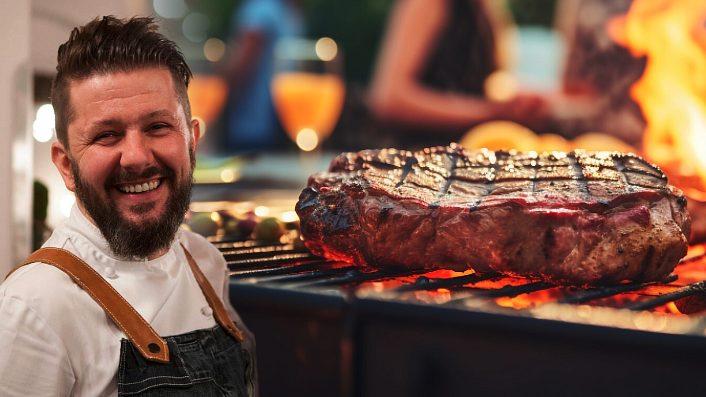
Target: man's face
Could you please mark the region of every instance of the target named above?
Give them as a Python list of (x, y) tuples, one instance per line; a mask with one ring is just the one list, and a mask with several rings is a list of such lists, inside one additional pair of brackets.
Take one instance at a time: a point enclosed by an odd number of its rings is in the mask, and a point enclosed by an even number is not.
[(76, 192), (80, 209), (103, 233), (117, 256), (124, 257), (157, 257), (167, 249), (188, 206), (193, 166), (193, 152), (199, 137), (199, 125), (186, 120), (183, 107), (175, 91), (173, 78), (167, 69), (152, 68), (140, 70), (99, 75), (73, 82), (70, 87), (70, 94), (73, 117), (68, 126), (69, 149), (56, 142), (52, 148), (52, 157), (69, 190)]

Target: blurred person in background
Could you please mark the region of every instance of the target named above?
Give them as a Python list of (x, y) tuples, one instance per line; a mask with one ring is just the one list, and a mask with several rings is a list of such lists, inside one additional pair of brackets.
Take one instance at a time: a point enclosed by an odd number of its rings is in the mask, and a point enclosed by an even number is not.
[(645, 69), (646, 59), (633, 57), (628, 50), (615, 42), (609, 34), (609, 23), (614, 18), (627, 14), (633, 0), (561, 0), (557, 3), (556, 24), (557, 28), (567, 39), (568, 49), (563, 79), (562, 96), (556, 102), (555, 116), (557, 131), (566, 137), (570, 137), (587, 132), (603, 132), (621, 139), (627, 143), (639, 148), (646, 123), (639, 106), (630, 96), (630, 87), (638, 81)]
[(276, 115), (271, 96), (270, 84), (274, 71), (274, 53), (277, 43), (284, 38), (295, 38), (304, 35), (304, 22), (299, 0), (244, 0), (232, 15), (231, 26), (233, 30), (228, 48), (228, 52), (222, 65), (224, 74), (229, 84), (229, 97), (225, 112), (226, 134), (225, 141), (227, 149), (230, 153), (252, 150), (263, 150), (280, 149), (292, 144), (283, 130)]
[(491, 120), (510, 120), (537, 130), (543, 128), (549, 117), (550, 107), (542, 96), (530, 94), (520, 94), (503, 101), (490, 100), (486, 95), (484, 86), (487, 78), (500, 67), (503, 60), (497, 46), (499, 32), (506, 22), (501, 14), (503, 3), (496, 0), (398, 0), (393, 7), (370, 87), (368, 104), (372, 113), (381, 123), (382, 146), (395, 145), (402, 149), (417, 149), (422, 147), (447, 144), (458, 139), (472, 126)]

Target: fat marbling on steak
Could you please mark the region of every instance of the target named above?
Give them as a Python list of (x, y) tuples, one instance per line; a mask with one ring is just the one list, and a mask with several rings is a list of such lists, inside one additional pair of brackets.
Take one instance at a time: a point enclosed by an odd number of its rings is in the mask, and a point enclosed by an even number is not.
[(459, 271), (472, 269), (480, 273), (492, 271), (545, 279), (559, 284), (592, 285), (616, 283), (624, 280), (651, 281), (664, 279), (686, 254), (690, 225), (685, 198), (680, 190), (670, 185), (659, 168), (632, 154), (584, 151), (539, 153), (510, 151), (470, 150), (453, 144), (414, 152), (393, 149), (365, 150), (358, 153), (343, 153), (333, 160), (328, 171), (312, 175), (296, 206), (306, 246), (315, 254), (372, 268), (397, 267), (412, 269), (449, 269)]

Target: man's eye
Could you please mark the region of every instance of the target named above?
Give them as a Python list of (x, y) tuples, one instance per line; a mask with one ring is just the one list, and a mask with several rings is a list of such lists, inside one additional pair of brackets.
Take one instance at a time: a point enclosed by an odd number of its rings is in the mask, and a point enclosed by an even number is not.
[(150, 128), (152, 130), (158, 130), (166, 128), (168, 128), (169, 127), (165, 124), (153, 124), (155, 125), (151, 125)]
[(94, 139), (94, 141), (98, 142), (108, 140), (116, 137), (116, 134), (114, 133), (104, 133), (97, 135)]

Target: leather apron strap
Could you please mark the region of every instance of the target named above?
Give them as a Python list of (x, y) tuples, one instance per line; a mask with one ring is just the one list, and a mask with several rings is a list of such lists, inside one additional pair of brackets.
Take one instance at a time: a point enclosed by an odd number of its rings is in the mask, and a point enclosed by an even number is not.
[[(145, 359), (156, 362), (169, 363), (169, 351), (166, 341), (158, 335), (150, 325), (112, 286), (89, 265), (70, 252), (59, 248), (43, 248), (34, 252), (21, 264), (12, 270), (5, 278), (24, 265), (39, 262), (53, 266), (63, 271), (88, 293), (104, 310), (138, 350)], [(213, 310), (218, 323), (224, 327), (228, 333), (239, 341), (243, 340), (242, 333), (229, 318), (222, 303), (188, 251), (182, 246), (188, 262), (195, 277), (207, 301)]]
[(16, 270), (25, 265), (37, 262), (41, 262), (55, 267), (61, 270), (69, 276), (97, 302), (147, 360), (163, 363), (169, 363), (169, 352), (167, 344), (135, 309), (101, 276), (90, 266), (69, 251), (57, 248), (43, 248), (34, 252), (20, 265), (13, 270), (8, 276)]
[(233, 322), (227, 313), (224, 305), (216, 293), (213, 288), (200, 269), (193, 258), (183, 245), (182, 247), (193, 274), (201, 289), (209, 305), (214, 312), (214, 315), (218, 323), (232, 336), (241, 342), (243, 342), (243, 337), (242, 333)]

